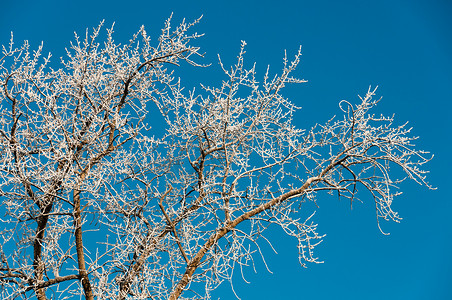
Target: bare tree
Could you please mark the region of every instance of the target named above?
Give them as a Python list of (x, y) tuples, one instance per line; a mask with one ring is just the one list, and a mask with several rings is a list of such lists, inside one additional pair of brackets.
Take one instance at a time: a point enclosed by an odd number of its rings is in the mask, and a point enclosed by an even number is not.
[[(77, 35), (59, 69), (50, 68), (50, 55), (41, 59), (42, 46), (31, 53), (27, 42), (16, 49), (12, 40), (0, 59), (1, 108), (0, 117), (0, 184), (1, 190), (0, 279), (2, 299), (68, 299), (77, 295), (90, 299), (209, 299), (211, 293), (221, 282), (231, 280), (234, 269), (251, 265), (262, 254), (259, 247), (269, 226), (280, 226), (287, 235), (298, 239), (299, 263), (319, 262), (312, 251), (322, 238), (311, 218), (302, 218), (306, 213), (305, 203), (330, 194), (356, 201), (358, 192), (375, 203), (377, 219), (400, 220), (390, 206), (400, 184), (406, 177), (429, 187), (421, 166), (432, 158), (426, 152), (415, 150), (407, 125), (394, 125), (393, 118), (368, 114), (378, 101), (372, 88), (355, 104), (345, 101), (340, 102), (341, 116), (307, 130), (297, 128), (291, 123), (297, 107), (280, 94), (286, 84), (305, 82), (291, 76), (300, 60), (300, 50), (291, 61), (285, 55), (281, 74), (271, 75), (268, 69), (262, 80), (258, 82), (254, 66), (247, 69), (244, 64), (245, 45), (243, 41), (236, 65), (227, 68), (219, 61), (226, 78), (219, 87), (201, 86), (201, 91), (185, 92), (172, 71), (183, 61), (200, 66), (191, 59), (202, 54), (190, 43), (200, 35), (187, 33), (194, 23), (183, 22), (173, 30), (168, 20), (155, 46), (142, 27), (125, 45), (114, 43), (112, 27), (102, 40), (101, 25), (81, 39)], [(157, 132), (147, 125), (155, 114), (163, 115), (165, 122)]]

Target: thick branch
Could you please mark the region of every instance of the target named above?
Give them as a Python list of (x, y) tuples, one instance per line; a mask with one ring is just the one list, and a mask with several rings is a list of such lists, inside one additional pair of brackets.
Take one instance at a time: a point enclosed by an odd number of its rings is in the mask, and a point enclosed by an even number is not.
[[(36, 231), (36, 235), (33, 246), (34, 250), (33, 252), (34, 258), (33, 264), (35, 272), (35, 279), (38, 285), (42, 282), (45, 269), (45, 265), (41, 258), (42, 250), (42, 242), (44, 237), (45, 231), (46, 226), (48, 221), (49, 215), (48, 215), (52, 209), (52, 203), (45, 206), (43, 211), (41, 211), (41, 215), (38, 218), (38, 222)], [(35, 289), (38, 300), (43, 300), (47, 299), (45, 295), (45, 290), (42, 286)]]
[(85, 296), (87, 300), (92, 300), (94, 299), (90, 282), (88, 276), (85, 263), (82, 234), (83, 234), (82, 229), (81, 207), (80, 204), (80, 190), (74, 190), (73, 196), (74, 198), (74, 217), (75, 237), (77, 257), (78, 268), (79, 270), (79, 274), (82, 284), (84, 290)]

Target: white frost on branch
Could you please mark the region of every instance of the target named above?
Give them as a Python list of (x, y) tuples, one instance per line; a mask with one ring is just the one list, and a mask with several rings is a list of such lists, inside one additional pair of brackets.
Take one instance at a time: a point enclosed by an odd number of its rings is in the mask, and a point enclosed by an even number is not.
[[(3, 47), (0, 63), (0, 198), (0, 246), (0, 292), (3, 299), (29, 298), (48, 299), (54, 294), (61, 299), (83, 296), (88, 299), (210, 299), (210, 292), (224, 281), (232, 282), (233, 273), (250, 266), (260, 257), (268, 265), (260, 245), (273, 242), (267, 232), (268, 226), (279, 226), (285, 234), (297, 240), (300, 264), (320, 262), (313, 252), (324, 236), (317, 232), (314, 216), (304, 203), (334, 194), (351, 201), (373, 199), (378, 219), (401, 219), (391, 206), (401, 182), (407, 178), (429, 187), (422, 166), (431, 159), (427, 152), (416, 150), (407, 125), (395, 125), (393, 117), (376, 116), (369, 113), (379, 100), (373, 100), (376, 90), (371, 88), (356, 104), (343, 100), (340, 105), (343, 116), (318, 124), (307, 130), (299, 128), (292, 121), (298, 108), (281, 93), (286, 84), (306, 82), (293, 76), (301, 57), (301, 47), (291, 61), (285, 52), (281, 74), (272, 75), (269, 67), (260, 82), (254, 64), (248, 69), (244, 62), (246, 42), (242, 43), (236, 63), (230, 68), (219, 62), (226, 78), (218, 85), (185, 92), (174, 72), (182, 61), (199, 67), (194, 59), (200, 55), (199, 48), (190, 44), (201, 35), (188, 33), (199, 20), (172, 28), (169, 19), (155, 43), (142, 27), (126, 44), (115, 43), (112, 26), (102, 38), (102, 23), (83, 38), (76, 35), (59, 70), (50, 68), (50, 55), (42, 59), (42, 45), (31, 54), (27, 42), (17, 49), (11, 40), (9, 47)], [(160, 125), (164, 133), (157, 136), (147, 123), (157, 114), (162, 114), (165, 121)]]

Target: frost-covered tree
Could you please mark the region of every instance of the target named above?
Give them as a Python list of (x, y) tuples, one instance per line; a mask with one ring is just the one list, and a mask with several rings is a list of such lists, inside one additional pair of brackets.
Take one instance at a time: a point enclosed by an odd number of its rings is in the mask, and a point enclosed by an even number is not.
[[(83, 297), (87, 299), (209, 299), (211, 293), (221, 282), (231, 280), (233, 269), (251, 265), (261, 254), (259, 244), (267, 241), (266, 230), (269, 226), (280, 226), (288, 236), (298, 239), (299, 263), (318, 262), (313, 250), (322, 239), (311, 217), (306, 219), (306, 203), (330, 195), (355, 201), (359, 195), (375, 204), (377, 219), (400, 220), (390, 206), (400, 184), (406, 177), (428, 187), (422, 165), (431, 159), (426, 152), (415, 150), (409, 127), (394, 125), (392, 117), (376, 116), (369, 112), (378, 101), (372, 88), (355, 103), (344, 101), (339, 103), (341, 116), (308, 129), (299, 129), (291, 122), (297, 107), (280, 93), (286, 84), (305, 82), (292, 76), (300, 59), (300, 50), (292, 60), (284, 57), (282, 71), (274, 76), (269, 70), (258, 80), (254, 66), (247, 68), (244, 63), (245, 45), (243, 41), (236, 65), (229, 68), (220, 63), (225, 78), (218, 87), (201, 86), (200, 91), (186, 91), (172, 73), (182, 62), (198, 67), (200, 52), (192, 43), (199, 35), (188, 32), (195, 23), (182, 23), (173, 29), (167, 21), (158, 40), (151, 40), (142, 27), (125, 45), (113, 41), (113, 29), (107, 29), (103, 39), (100, 26), (82, 38), (76, 36), (59, 68), (50, 63), (50, 56), (41, 57), (42, 47), (30, 53), (28, 42), (16, 48), (12, 41), (3, 48), (0, 63), (1, 108), (0, 113), (0, 227), (0, 291), (2, 299), (69, 299)], [(155, 115), (161, 116), (162, 123), (155, 129), (148, 125)]]

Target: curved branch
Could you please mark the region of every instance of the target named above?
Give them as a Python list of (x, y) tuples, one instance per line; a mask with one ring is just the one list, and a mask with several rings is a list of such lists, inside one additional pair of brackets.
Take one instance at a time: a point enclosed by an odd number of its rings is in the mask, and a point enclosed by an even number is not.
[(202, 259), (209, 249), (220, 239), (242, 222), (266, 210), (270, 209), (284, 201), (294, 197), (303, 195), (307, 188), (314, 182), (321, 179), (318, 177), (311, 177), (299, 188), (290, 191), (259, 206), (254, 209), (243, 214), (232, 221), (225, 226), (217, 230), (215, 234), (208, 239), (190, 262), (183, 276), (170, 296), (169, 300), (177, 300), (191, 280), (194, 273), (201, 263)]

